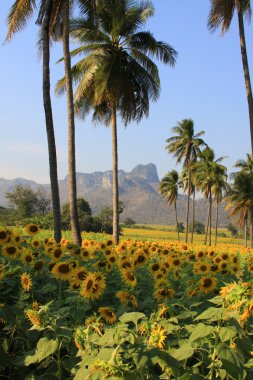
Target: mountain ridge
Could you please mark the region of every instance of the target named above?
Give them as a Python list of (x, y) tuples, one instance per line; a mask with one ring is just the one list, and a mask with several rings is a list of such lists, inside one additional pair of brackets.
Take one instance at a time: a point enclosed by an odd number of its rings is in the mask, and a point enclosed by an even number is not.
[[(119, 199), (125, 203), (124, 213), (121, 216), (121, 220), (131, 217), (136, 223), (170, 225), (175, 224), (174, 207), (169, 207), (165, 199), (160, 196), (159, 189), (160, 182), (155, 164), (150, 163), (145, 165), (140, 164), (135, 167), (129, 172), (120, 169), (118, 173), (119, 185)], [(104, 206), (112, 207), (112, 171), (108, 170), (104, 172), (100, 171), (89, 173), (76, 172), (77, 184), (77, 191), (78, 197), (83, 197), (88, 201), (91, 207), (93, 214), (97, 214)], [(7, 180), (0, 177), (0, 205), (5, 207), (9, 205), (4, 193), (11, 191), (17, 185), (28, 186), (34, 189), (43, 188), (50, 192), (50, 184), (39, 184), (34, 181), (21, 178), (16, 178), (12, 180)], [(205, 224), (208, 205), (207, 201), (202, 198), (196, 201), (196, 220)], [(186, 213), (187, 203), (187, 196), (180, 193), (177, 203), (179, 221), (184, 222)], [(59, 185), (61, 204), (68, 202), (68, 175), (65, 178), (59, 181)], [(228, 224), (226, 212), (221, 204), (219, 217), (221, 226)], [(190, 213), (190, 223), (191, 221), (191, 211)]]

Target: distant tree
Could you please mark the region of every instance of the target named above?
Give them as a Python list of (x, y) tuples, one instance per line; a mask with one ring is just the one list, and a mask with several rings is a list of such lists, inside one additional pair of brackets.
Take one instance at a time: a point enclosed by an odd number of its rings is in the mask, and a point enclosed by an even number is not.
[(124, 224), (126, 226), (133, 226), (137, 223), (131, 218), (129, 217), (125, 219)]
[(47, 192), (41, 189), (37, 190), (33, 190), (33, 189), (29, 187), (25, 187), (18, 185), (10, 192), (6, 192), (6, 198), (8, 199), (9, 203), (16, 211), (19, 218), (27, 218), (31, 217), (36, 214), (44, 216), (46, 212), (50, 209), (50, 202), (51, 204), (50, 198)]
[[(84, 230), (88, 232), (92, 230), (92, 223), (93, 221), (91, 216), (92, 212), (89, 204), (86, 200), (82, 198), (78, 198), (77, 201), (77, 208), (79, 220), (79, 222), (81, 230)], [(71, 222), (70, 207), (69, 203), (65, 203), (62, 208), (62, 223), (63, 229), (71, 229)]]
[(231, 223), (230, 222), (227, 226), (227, 228), (231, 233), (231, 235), (235, 237), (236, 236), (238, 235), (238, 230), (236, 226), (235, 226)]
[(189, 230), (191, 233), (193, 229), (197, 234), (204, 234), (205, 232), (205, 228), (204, 224), (198, 221), (195, 221), (194, 224), (194, 229), (192, 224), (193, 223), (189, 224)]
[(101, 221), (102, 225), (102, 232), (109, 233), (107, 234), (112, 234), (113, 232), (113, 209), (110, 208), (110, 207), (106, 207), (102, 209), (98, 215), (98, 217)]
[(185, 228), (183, 222), (179, 222), (178, 225), (178, 231), (183, 233), (185, 230)]

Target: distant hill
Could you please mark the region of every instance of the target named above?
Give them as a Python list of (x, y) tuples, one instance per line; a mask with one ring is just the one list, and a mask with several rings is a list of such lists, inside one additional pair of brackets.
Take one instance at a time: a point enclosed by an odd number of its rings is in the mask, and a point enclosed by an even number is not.
[[(175, 224), (174, 207), (168, 207), (166, 202), (159, 193), (159, 180), (156, 167), (153, 163), (145, 165), (137, 165), (130, 173), (119, 169), (119, 196), (126, 206), (122, 215), (122, 221), (129, 216), (138, 223), (171, 225)], [(90, 204), (93, 214), (97, 214), (103, 207), (107, 206), (112, 207), (112, 171), (105, 172), (83, 173), (77, 173), (77, 185), (78, 197), (84, 197)], [(50, 184), (43, 185), (23, 178), (17, 178), (10, 181), (0, 177), (0, 205), (4, 207), (8, 206), (5, 193), (11, 191), (16, 185), (29, 186), (34, 189), (42, 187), (50, 191)], [(203, 199), (196, 200), (196, 220), (206, 223), (208, 203)], [(178, 209), (179, 221), (184, 222), (186, 213), (187, 204), (185, 195), (179, 195), (178, 202)], [(60, 195), (62, 204), (68, 201), (68, 175), (64, 179), (59, 181)], [(219, 224), (224, 226), (228, 223), (224, 209), (220, 206)], [(216, 209), (214, 205), (213, 211)]]

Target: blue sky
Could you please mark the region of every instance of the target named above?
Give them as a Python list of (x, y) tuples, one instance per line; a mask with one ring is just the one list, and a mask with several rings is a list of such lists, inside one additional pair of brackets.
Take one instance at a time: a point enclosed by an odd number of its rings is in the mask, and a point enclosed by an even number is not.
[[(230, 172), (235, 161), (250, 152), (250, 140), (248, 114), (236, 17), (229, 32), (221, 38), (219, 30), (213, 34), (209, 33), (206, 26), (209, 7), (209, 0), (154, 0), (155, 14), (145, 29), (150, 30), (156, 38), (170, 43), (179, 53), (175, 68), (158, 64), (161, 81), (161, 95), (157, 103), (151, 104), (149, 119), (143, 119), (139, 125), (132, 123), (125, 129), (119, 121), (119, 168), (128, 171), (132, 170), (138, 163), (146, 164), (152, 162), (156, 164), (160, 178), (169, 170), (175, 168), (175, 160), (165, 152), (165, 140), (171, 136), (171, 128), (184, 118), (192, 118), (195, 124), (195, 131), (206, 130), (205, 141), (214, 149), (217, 156), (230, 156), (225, 162)], [(11, 43), (0, 45), (0, 60), (1, 75), (0, 96), (1, 102), (0, 123), (1, 129), (0, 152), (0, 176), (9, 179), (20, 177), (36, 180), (41, 183), (49, 183), (47, 145), (42, 98), (42, 62), (38, 57), (36, 43), (38, 29), (32, 18), (26, 28), (14, 37)], [(101, 125), (94, 127), (88, 117), (85, 121), (76, 120), (76, 141), (77, 171), (82, 172), (104, 171), (111, 169), (111, 130)], [(64, 178), (67, 173), (67, 118), (65, 97), (56, 97), (53, 92), (55, 83), (63, 74), (63, 64), (56, 64), (57, 60), (62, 57), (62, 47), (60, 43), (53, 46), (51, 55), (52, 97), (58, 160), (59, 179)], [(7, 31), (6, 16), (10, 7), (14, 0), (5, 0), (0, 6), (0, 42), (4, 41)], [(253, 60), (253, 27), (245, 24), (250, 67)]]

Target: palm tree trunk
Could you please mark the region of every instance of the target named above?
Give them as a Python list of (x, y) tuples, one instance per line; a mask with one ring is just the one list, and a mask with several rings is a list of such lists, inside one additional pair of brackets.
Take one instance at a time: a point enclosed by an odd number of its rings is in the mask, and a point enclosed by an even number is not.
[(250, 126), (251, 148), (253, 155), (253, 101), (251, 84), (249, 70), (247, 54), (245, 37), (244, 26), (243, 15), (240, 9), (238, 9), (238, 18), (239, 30), (240, 42), (242, 59), (243, 67), (245, 82), (246, 90), (248, 105), (249, 116)]
[(193, 199), (192, 214), (192, 230), (191, 239), (191, 243), (193, 243), (194, 235), (194, 231), (195, 215), (195, 189), (194, 187), (193, 195)]
[(253, 214), (251, 211), (250, 216), (250, 248), (253, 248)]
[(70, 217), (72, 236), (74, 243), (80, 246), (82, 241), (81, 237), (78, 217), (77, 200), (76, 175), (75, 145), (75, 131), (74, 112), (73, 91), (72, 84), (71, 61), (69, 49), (69, 0), (65, 0), (64, 4), (63, 21), (63, 48), (65, 69), (66, 91), (67, 98), (68, 120), (68, 163), (69, 185), (69, 195)]
[(245, 247), (247, 247), (247, 218), (245, 219), (244, 230), (244, 235), (245, 243)]
[(178, 237), (178, 241), (180, 242), (180, 238), (179, 229), (178, 223), (177, 210), (176, 201), (174, 204), (175, 210), (176, 224)]
[(219, 205), (219, 201), (217, 197), (216, 212), (216, 218), (215, 233), (215, 241), (214, 243), (216, 247), (217, 243), (217, 237), (218, 221), (218, 215), (219, 207), (218, 209)]
[(112, 138), (112, 152), (113, 174), (113, 238), (116, 244), (120, 243), (119, 242), (119, 205), (118, 182), (118, 158), (117, 135), (117, 125), (116, 108), (114, 105), (112, 108), (111, 118)]
[(210, 212), (210, 201), (209, 203), (208, 214), (207, 218), (206, 227), (206, 231), (204, 241), (204, 245), (208, 244), (207, 243), (207, 239), (209, 228)]
[(188, 166), (188, 191), (187, 206), (186, 221), (186, 225), (185, 240), (186, 244), (188, 241), (188, 230), (189, 214), (190, 198), (190, 172), (189, 163)]
[(210, 217), (209, 232), (209, 246), (211, 246), (211, 236), (212, 220), (212, 197), (211, 188), (210, 191)]
[(52, 110), (50, 92), (50, 48), (49, 31), (50, 17), (52, 10), (52, 1), (53, 0), (49, 1), (43, 21), (42, 27), (43, 39), (43, 99), (45, 115), (46, 126), (48, 147), (51, 190), (53, 212), (54, 226), (54, 237), (56, 242), (60, 242), (61, 238), (61, 213), (59, 191), (58, 181), (57, 166), (57, 160), (54, 130)]

